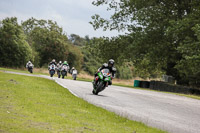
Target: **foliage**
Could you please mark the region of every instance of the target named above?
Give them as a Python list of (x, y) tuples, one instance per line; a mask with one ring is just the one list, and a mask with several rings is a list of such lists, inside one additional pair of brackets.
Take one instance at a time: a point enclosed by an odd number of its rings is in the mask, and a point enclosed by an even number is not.
[(89, 51), (87, 46), (84, 46), (82, 50), (82, 52), (84, 56), (84, 62), (82, 68), (82, 69), (92, 75), (94, 75), (97, 71), (98, 68), (102, 65), (99, 58), (98, 58)]
[(195, 32), (195, 36), (197, 37), (197, 40), (193, 40), (192, 38), (188, 37), (184, 40), (184, 43), (180, 43), (182, 44), (177, 48), (179, 52), (183, 55), (183, 57), (179, 62), (177, 66), (176, 66), (180, 72), (182, 77), (186, 77), (184, 78), (189, 81), (189, 85), (200, 87), (200, 26), (198, 23), (196, 26), (191, 29)]
[(89, 36), (87, 36), (84, 38), (80, 37), (80, 36), (75, 34), (71, 34), (69, 37), (69, 39), (74, 45), (79, 46), (84, 46), (89, 39)]
[(38, 54), (39, 58), (36, 59), (38, 59), (40, 63), (40, 67), (49, 62), (53, 59), (59, 60), (63, 60), (67, 58), (67, 55), (69, 51), (67, 50), (68, 44), (65, 42), (67, 42), (67, 38), (62, 32), (62, 28), (59, 27), (56, 22), (52, 22), (51, 20), (45, 21), (47, 20), (37, 20), (33, 18), (30, 19), (22, 23), (23, 27), (24, 30), (28, 37), (28, 40), (27, 40), (33, 48)]
[(121, 66), (118, 66), (117, 68), (117, 72), (116, 77), (122, 79), (131, 79), (133, 76), (133, 74), (131, 70), (131, 66), (130, 68), (129, 66), (125, 64)]
[(69, 50), (68, 48), (69, 52), (67, 58), (69, 64), (71, 68), (74, 67), (79, 71), (77, 72), (80, 72), (83, 62), (83, 55), (79, 47), (75, 46), (69, 46)]
[(80, 71), (82, 64), (83, 56), (79, 48), (72, 45), (65, 34), (63, 33), (63, 29), (58, 26), (57, 23), (50, 20), (46, 21), (47, 20), (38, 20), (34, 18), (32, 18), (22, 23), (24, 31), (28, 37), (27, 36), (27, 40), (34, 50), (36, 61), (33, 63), (37, 64), (39, 61), (39, 66), (46, 66), (52, 59), (56, 59), (56, 61), (63, 61), (67, 60), (71, 67), (75, 66), (78, 71)]
[(32, 51), (25, 39), (25, 35), (23, 32), (22, 27), (18, 24), (17, 19), (18, 18), (13, 17), (11, 18), (7, 18), (1, 21), (0, 22), (0, 61), (1, 59), (0, 64), (1, 66), (20, 67), (24, 66), (28, 60), (32, 59)]
[[(143, 78), (152, 77), (156, 77), (162, 74), (161, 73), (158, 69), (151, 68), (150, 61), (144, 58), (143, 60), (142, 60), (137, 57), (135, 58), (138, 59), (133, 62), (130, 60), (134, 58), (132, 55), (132, 54), (138, 52), (136, 51), (130, 51), (129, 42), (131, 40), (129, 37), (125, 36), (118, 36), (120, 37), (105, 38), (107, 37), (101, 38), (92, 38), (88, 44), (86, 45), (89, 53), (91, 53), (95, 59), (95, 60), (99, 60), (99, 62), (106, 62), (111, 58), (115, 60), (115, 65), (117, 68), (117, 77), (123, 79), (129, 79), (133, 77), (137, 77), (138, 76)], [(134, 55), (137, 56), (143, 56), (141, 55)], [(95, 64), (94, 61), (93, 64)]]
[[(152, 73), (148, 71), (162, 71), (169, 75), (173, 75), (179, 82), (183, 79), (189, 79), (183, 82), (187, 83), (191, 80), (186, 73), (190, 73), (194, 77), (199, 77), (198, 74), (199, 69), (196, 65), (193, 73), (189, 72), (194, 69), (191, 64), (191, 60), (185, 58), (188, 57), (195, 56), (191, 59), (198, 58), (198, 55), (194, 54), (196, 50), (192, 50), (188, 47), (199, 46), (199, 41), (197, 38), (198, 31), (197, 33), (197, 26), (200, 22), (198, 15), (200, 12), (200, 4), (198, 0), (191, 1), (171, 0), (172, 1), (162, 0), (158, 1), (154, 0), (148, 0), (150, 1), (142, 0), (122, 0), (118, 1), (110, 0), (97, 0), (92, 3), (96, 6), (104, 5), (108, 5), (108, 11), (113, 9), (114, 13), (107, 19), (102, 18), (97, 14), (92, 16), (93, 22), (89, 22), (93, 25), (94, 29), (102, 28), (105, 30), (116, 30), (121, 31), (125, 30), (129, 31), (125, 38), (120, 38), (119, 43), (123, 41), (126, 43), (121, 43), (122, 47), (126, 48), (125, 53), (121, 55), (126, 59), (133, 62), (136, 69), (144, 70), (144, 69), (150, 73)], [(180, 66), (185, 66), (182, 64), (187, 64), (188, 68), (184, 69)], [(113, 51), (118, 50), (117, 48), (113, 47)], [(198, 64), (198, 60), (194, 62)], [(183, 46), (185, 50), (183, 52)], [(119, 57), (121, 61), (122, 57)], [(190, 51), (189, 53), (185, 51)]]

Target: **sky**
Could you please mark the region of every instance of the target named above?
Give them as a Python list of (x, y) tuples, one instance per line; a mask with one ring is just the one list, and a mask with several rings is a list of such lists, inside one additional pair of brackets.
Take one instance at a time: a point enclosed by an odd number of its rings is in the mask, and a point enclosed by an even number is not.
[(58, 25), (63, 28), (64, 32), (68, 35), (72, 34), (76, 34), (82, 37), (84, 37), (88, 34), (90, 38), (93, 37), (100, 37), (104, 36), (109, 37), (116, 36), (120, 34), (124, 34), (122, 32), (114, 31), (103, 31), (103, 29), (99, 29), (95, 31), (92, 26), (89, 22), (92, 21), (91, 16), (95, 14), (99, 14), (100, 16), (105, 18), (109, 18), (111, 14), (111, 12), (107, 11), (105, 6), (95, 7), (97, 6), (92, 5), (92, 1), (95, 1), (93, 0), (0, 0), (0, 20), (2, 20), (6, 18), (7, 17), (17, 17), (19, 23), (33, 17), (37, 19), (43, 19), (47, 20), (49, 19), (57, 22)]

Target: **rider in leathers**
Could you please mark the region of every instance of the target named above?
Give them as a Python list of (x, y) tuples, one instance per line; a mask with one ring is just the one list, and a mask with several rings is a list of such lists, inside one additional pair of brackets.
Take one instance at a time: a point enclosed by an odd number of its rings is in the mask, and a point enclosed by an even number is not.
[(26, 67), (27, 69), (30, 65), (35, 66), (30, 62), (32, 61), (28, 61), (27, 65), (26, 63)]
[(60, 62), (57, 64), (57, 74), (59, 74), (61, 70), (62, 65), (62, 61), (58, 61)]
[(68, 72), (70, 68), (68, 63), (66, 62), (68, 61), (64, 61), (64, 64), (63, 62), (62, 66), (66, 65), (68, 69)]
[(58, 69), (61, 68), (62, 64), (62, 61), (58, 61), (60, 62), (57, 64), (57, 67)]
[(50, 65), (55, 64), (53, 65), (57, 66), (57, 64), (54, 58), (49, 64), (48, 69), (49, 70), (50, 69)]
[[(111, 79), (116, 78), (115, 77), (116, 69), (114, 66), (114, 61), (115, 60), (111, 59), (107, 62), (109, 63), (105, 63), (102, 65), (103, 66), (99, 68), (97, 74), (96, 72), (94, 76), (95, 78), (99, 75), (98, 74), (102, 69), (106, 68), (110, 69), (109, 70), (112, 74), (112, 75)], [(112, 85), (112, 80), (111, 80), (108, 82), (108, 85)], [(96, 83), (97, 83), (95, 79), (94, 80), (94, 85), (96, 85)]]

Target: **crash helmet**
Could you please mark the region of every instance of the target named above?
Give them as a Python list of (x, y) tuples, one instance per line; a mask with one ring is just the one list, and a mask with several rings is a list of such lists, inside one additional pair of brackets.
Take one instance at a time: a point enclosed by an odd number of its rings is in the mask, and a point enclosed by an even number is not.
[(59, 64), (62, 64), (62, 61), (59, 61)]
[(55, 63), (55, 59), (54, 59), (51, 61)]
[(76, 67), (72, 67), (72, 70), (76, 69), (74, 68)]
[(65, 60), (63, 64), (67, 64), (67, 60), (66, 62)]
[(28, 61), (28, 64), (32, 63), (30, 62), (32, 61)]
[(109, 67), (113, 67), (114, 65), (114, 60), (113, 59), (109, 59), (108, 64)]

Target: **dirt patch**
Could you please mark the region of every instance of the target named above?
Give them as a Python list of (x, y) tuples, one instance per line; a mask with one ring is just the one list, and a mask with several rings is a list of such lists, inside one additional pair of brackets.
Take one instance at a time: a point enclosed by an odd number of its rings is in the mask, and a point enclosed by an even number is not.
[(45, 129), (51, 131), (52, 129), (51, 125), (49, 123), (41, 122), (36, 122), (29, 120), (28, 121), (28, 127), (30, 127), (38, 129)]
[(10, 79), (9, 82), (15, 84), (19, 84), (16, 80), (12, 79)]
[(10, 133), (6, 131), (5, 131), (1, 129), (0, 128), (0, 133)]

